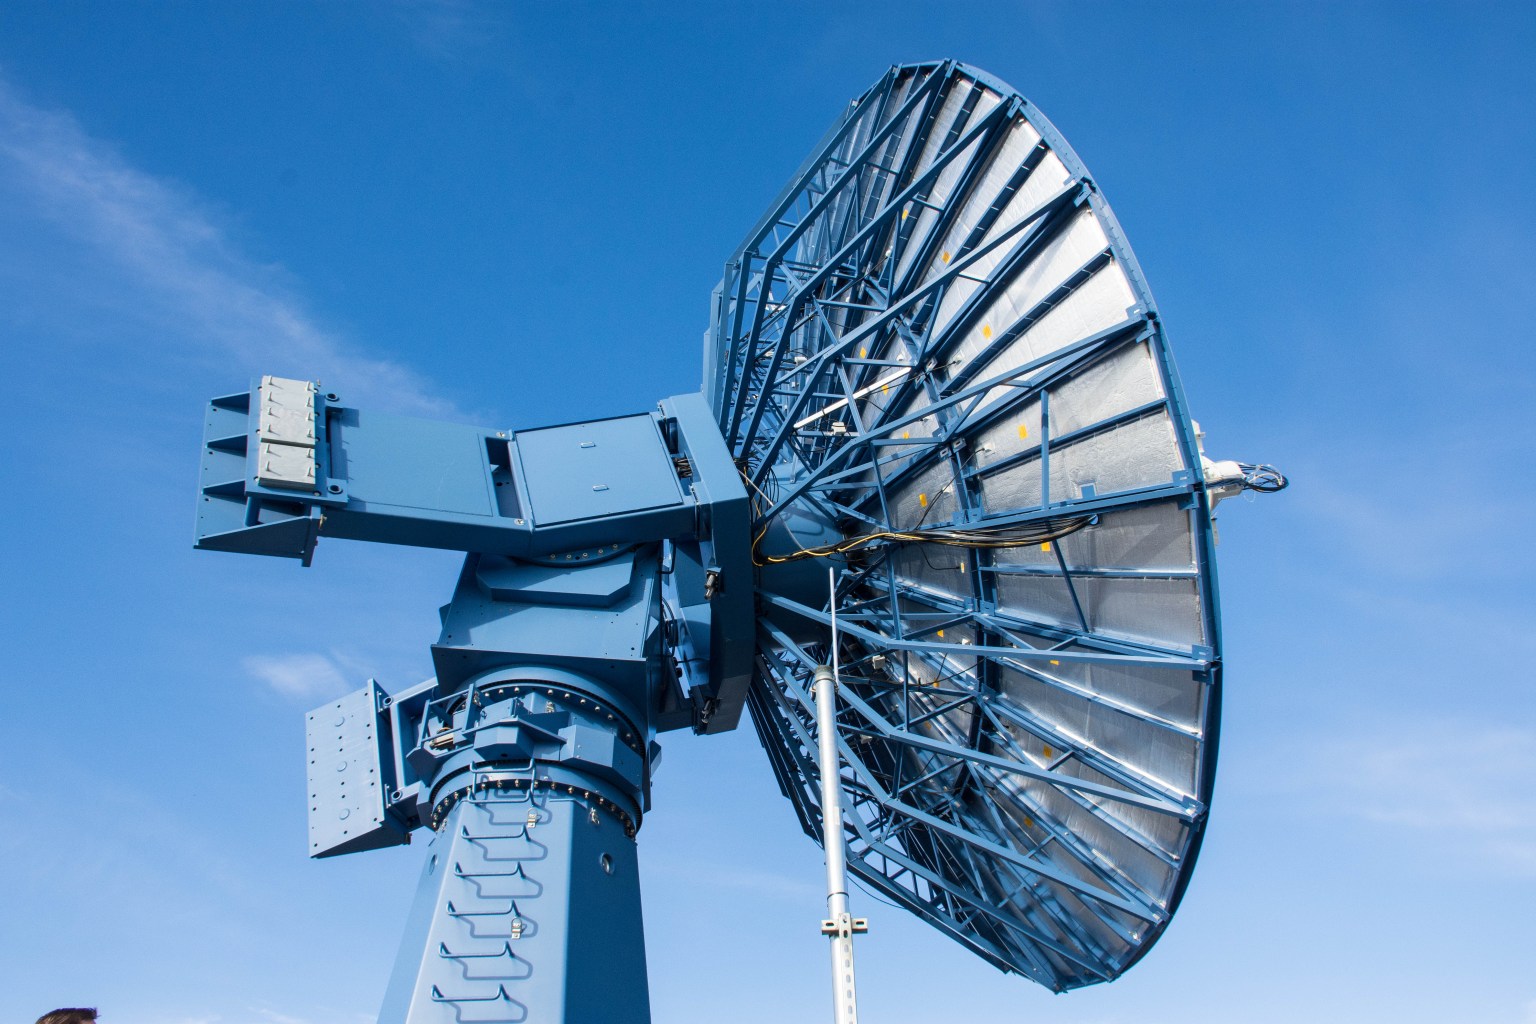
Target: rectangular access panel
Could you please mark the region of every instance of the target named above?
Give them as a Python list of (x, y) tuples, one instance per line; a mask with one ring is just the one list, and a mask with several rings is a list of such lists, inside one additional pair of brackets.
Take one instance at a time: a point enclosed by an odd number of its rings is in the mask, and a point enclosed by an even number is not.
[(516, 432), (515, 441), (525, 480), (533, 521), (539, 527), (682, 505), (683, 496), (675, 469), (654, 417), (645, 414)]

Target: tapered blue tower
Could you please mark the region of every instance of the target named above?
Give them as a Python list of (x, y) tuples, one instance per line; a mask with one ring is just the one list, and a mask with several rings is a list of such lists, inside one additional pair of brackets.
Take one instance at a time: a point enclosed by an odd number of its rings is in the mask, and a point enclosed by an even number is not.
[(435, 679), (392, 696), (373, 683), (308, 715), (310, 854), (319, 857), (405, 843), (417, 827), (431, 830), (430, 850), (380, 1019), (385, 1022), (558, 1021), (644, 1022), (649, 1018), (635, 838), (646, 811), (659, 731), (687, 726), (705, 732), (734, 725), (741, 712), (751, 654), (752, 589), (745, 489), (700, 396), (669, 399), (654, 413), (524, 431), (483, 430), (361, 412), (314, 383), (266, 377), (248, 393), (215, 400), (207, 410), (198, 547), (311, 559), (319, 539), (335, 536), (469, 551), (433, 651)]

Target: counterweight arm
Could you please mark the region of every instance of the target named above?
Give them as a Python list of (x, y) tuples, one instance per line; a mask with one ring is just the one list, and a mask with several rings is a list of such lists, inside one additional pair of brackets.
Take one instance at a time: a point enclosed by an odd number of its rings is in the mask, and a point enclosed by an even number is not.
[(520, 431), (491, 430), (354, 409), (314, 382), (263, 377), (250, 392), (212, 400), (207, 409), (196, 547), (299, 558), (307, 565), (321, 536), (525, 557), (560, 555), (586, 547), (707, 536), (719, 505), (746, 498), (721, 441), (693, 428), (692, 405), (704, 406), (696, 395), (668, 400), (673, 413), (658, 412)]

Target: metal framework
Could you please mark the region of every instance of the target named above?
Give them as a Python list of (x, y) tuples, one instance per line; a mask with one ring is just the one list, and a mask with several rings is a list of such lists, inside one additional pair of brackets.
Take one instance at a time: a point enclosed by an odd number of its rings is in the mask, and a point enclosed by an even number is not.
[[(844, 677), (836, 718), (850, 867), (859, 877), (993, 962), (1057, 990), (1113, 979), (1144, 953), (1166, 926), (1188, 881), (1207, 814), (1216, 752), (1220, 666), (1210, 508), (1201, 455), (1150, 293), (1112, 213), (1079, 160), (1047, 120), (1015, 91), (973, 68), (948, 62), (895, 67), (849, 107), (730, 261), (716, 296), (704, 387), (754, 500), (752, 529), (761, 573), (758, 672), (748, 705), (781, 784), (810, 835), (822, 837), (811, 677), (829, 660), (829, 605), (774, 580), (805, 560), (833, 559)], [(792, 523), (819, 522), (833, 543), (813, 543)]]
[(1055, 129), (1016, 92), (979, 71), (949, 62), (894, 67), (843, 115), (739, 250), (715, 295), (702, 395), (674, 396), (649, 413), (528, 429), (486, 429), (373, 414), (310, 381), (267, 377), (207, 405), (196, 546), (310, 561), (321, 538), (426, 546), (467, 554), (432, 651), (436, 678), (391, 694), (374, 683), (310, 713), (307, 733), (311, 857), (393, 846), (428, 828), (429, 851), (381, 1021), (648, 1021), (636, 846), (663, 731), (729, 731), (745, 706), (805, 830), (828, 845), (828, 918), (842, 1019), (853, 1019), (852, 934), (843, 867), (992, 962), (1059, 990), (1112, 979), (1141, 957), (1166, 927), (1188, 883), (1207, 816), (1216, 752), (1221, 667), (1210, 507), (1227, 494), (1286, 485), (1273, 468), (1204, 459), (1146, 283), (1102, 195)]

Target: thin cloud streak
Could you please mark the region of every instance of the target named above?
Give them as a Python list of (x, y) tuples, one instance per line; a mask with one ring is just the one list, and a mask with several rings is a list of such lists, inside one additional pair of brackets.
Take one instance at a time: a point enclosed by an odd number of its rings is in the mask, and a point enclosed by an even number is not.
[[(259, 1015), (262, 1024), (311, 1024), (316, 1018), (312, 1016), (302, 1017), (276, 1011), (269, 1008), (252, 1007), (251, 1010)], [(338, 1021), (347, 1018), (359, 1024), (371, 1024), (376, 1018), (371, 1014), (355, 1011), (343, 1013), (330, 1009), (316, 1008), (314, 1012), (320, 1020)]]
[[(249, 675), (284, 697), (309, 700), (327, 700), (360, 688), (370, 676), (377, 678), (379, 673), (370, 670), (370, 662), (353, 654), (333, 651), (328, 653), (300, 652), (246, 656), (241, 664)], [(390, 678), (408, 679), (412, 675), (407, 671), (397, 671)]]
[(1427, 461), (1406, 450), (1390, 453), (1370, 452), (1367, 463), (1413, 465), (1417, 474), (1409, 485), (1397, 480), (1381, 487), (1344, 479), (1330, 466), (1311, 472), (1295, 467), (1305, 479), (1305, 500), (1301, 513), (1316, 526), (1316, 543), (1327, 547), (1335, 561), (1379, 580), (1422, 585), (1441, 580), (1471, 577), (1488, 582), (1526, 579), (1533, 565), (1528, 550), (1509, 540), (1510, 524), (1520, 521), (1524, 506), (1520, 492), (1481, 494), (1477, 514), (1467, 513), (1465, 495), (1479, 493), (1484, 481), (1500, 479), (1508, 454), (1474, 450), (1455, 459), (1439, 454)]
[(325, 699), (357, 688), (333, 657), (316, 653), (298, 653), (296, 654), (249, 656), (243, 659), (243, 666), (249, 674), (283, 696), (292, 698)]
[(474, 0), (394, 0), (383, 8), (392, 14), (416, 46), (429, 56), (445, 62), (460, 63), (487, 57), (506, 36), (508, 7), (484, 4)]
[(311, 1024), (307, 1019), (263, 1008), (253, 1008), (260, 1016), (261, 1020), (270, 1024)]
[[(210, 350), (239, 364), (258, 357), (269, 371), (328, 380), (345, 388), (350, 400), (399, 412), (440, 417), (457, 417), (457, 410), (416, 373), (392, 361), (364, 355), (315, 321), (278, 267), (257, 263), (239, 251), (207, 205), (186, 189), (135, 168), (109, 145), (89, 135), (68, 112), (43, 110), (24, 101), (0, 79), (0, 182), (15, 191), (16, 202), (101, 258), (123, 276), (130, 288), (122, 300), (137, 315), (144, 304), (156, 304), (191, 353), (206, 358)], [(71, 282), (97, 293), (98, 282)]]
[(1402, 722), (1390, 732), (1364, 733), (1313, 744), (1308, 769), (1296, 778), (1312, 793), (1334, 793), (1333, 813), (1380, 827), (1458, 837), (1455, 845), (1442, 847), (1449, 855), (1458, 849), (1497, 870), (1524, 876), (1536, 876), (1536, 799), (1528, 791), (1528, 781), (1536, 776), (1536, 731), (1527, 728), (1428, 720)]

